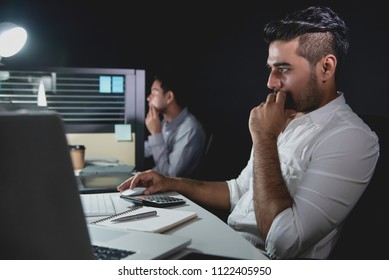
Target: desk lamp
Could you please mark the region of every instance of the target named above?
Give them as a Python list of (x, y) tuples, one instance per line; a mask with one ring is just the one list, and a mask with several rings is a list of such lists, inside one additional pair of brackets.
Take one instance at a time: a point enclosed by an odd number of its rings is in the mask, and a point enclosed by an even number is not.
[[(20, 51), (23, 47), (26, 42), (27, 38), (27, 33), (25, 29), (14, 24), (10, 22), (4, 22), (0, 24), (0, 61), (2, 57), (9, 57), (14, 55)], [(0, 64), (1, 66), (1, 61)]]

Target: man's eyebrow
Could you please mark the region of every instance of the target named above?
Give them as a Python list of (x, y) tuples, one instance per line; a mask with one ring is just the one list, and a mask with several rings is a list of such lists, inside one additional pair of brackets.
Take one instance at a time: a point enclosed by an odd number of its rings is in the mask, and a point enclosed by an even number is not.
[[(276, 62), (278, 63), (274, 63), (273, 66), (274, 67), (289, 66), (291, 66), (291, 64), (286, 62)], [(272, 67), (271, 65), (267, 64), (265, 65), (268, 67)]]

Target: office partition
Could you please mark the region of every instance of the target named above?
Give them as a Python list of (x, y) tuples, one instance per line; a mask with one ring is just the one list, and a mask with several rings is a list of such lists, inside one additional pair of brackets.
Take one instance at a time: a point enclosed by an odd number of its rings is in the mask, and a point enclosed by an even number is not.
[[(96, 135), (94, 142), (111, 135), (112, 140), (110, 146), (102, 146), (103, 154), (109, 153), (109, 149), (116, 150), (111, 144), (126, 147), (134, 147), (134, 151), (128, 151), (135, 160), (134, 164), (138, 170), (143, 169), (144, 147), (145, 89), (145, 70), (137, 69), (89, 68), (71, 68), (67, 67), (23, 69), (19, 68), (7, 68), (3, 66), (0, 69), (0, 105), (3, 109), (12, 110), (22, 109), (37, 110), (53, 110), (60, 114), (65, 124), (66, 133), (71, 137), (67, 139), (74, 139), (74, 135), (85, 135), (89, 140), (91, 135)], [(128, 134), (123, 139), (123, 133), (117, 130), (124, 130)], [(95, 151), (93, 155), (98, 155)]]

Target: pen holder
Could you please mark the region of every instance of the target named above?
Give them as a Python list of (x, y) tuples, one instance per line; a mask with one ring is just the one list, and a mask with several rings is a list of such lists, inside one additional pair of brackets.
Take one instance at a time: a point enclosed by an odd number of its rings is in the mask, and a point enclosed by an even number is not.
[(73, 166), (74, 170), (80, 170), (84, 168), (85, 166), (85, 149), (86, 149), (84, 145), (69, 145), (69, 149)]

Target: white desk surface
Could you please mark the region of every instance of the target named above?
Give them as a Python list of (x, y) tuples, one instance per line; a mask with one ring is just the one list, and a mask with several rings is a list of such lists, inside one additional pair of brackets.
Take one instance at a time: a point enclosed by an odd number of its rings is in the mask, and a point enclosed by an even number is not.
[[(173, 208), (176, 209), (196, 212), (198, 217), (168, 231), (163, 233), (164, 234), (177, 235), (191, 237), (192, 241), (191, 245), (183, 251), (171, 257), (173, 259), (178, 259), (189, 251), (199, 252), (202, 253), (230, 257), (240, 259), (255, 259), (268, 260), (268, 258), (263, 254), (248, 241), (216, 216), (192, 201), (176, 193), (166, 193), (168, 194), (186, 199), (187, 203)], [(124, 200), (119, 197), (120, 193), (111, 193), (115, 206), (118, 212), (126, 210), (131, 203)], [(87, 220), (92, 221), (98, 218), (89, 217)]]

